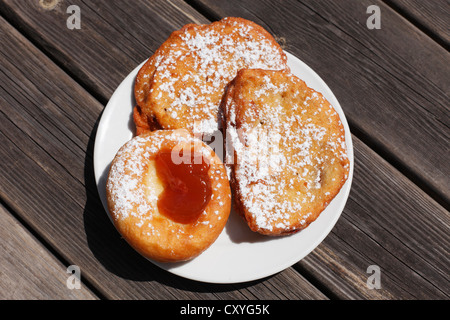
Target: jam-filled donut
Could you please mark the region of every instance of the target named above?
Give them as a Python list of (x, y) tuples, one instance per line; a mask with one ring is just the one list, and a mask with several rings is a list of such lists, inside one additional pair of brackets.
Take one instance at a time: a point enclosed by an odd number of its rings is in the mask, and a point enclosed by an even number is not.
[(172, 262), (189, 260), (199, 255), (215, 241), (222, 231), (227, 221), (231, 206), (231, 195), (228, 179), (223, 163), (211, 148), (185, 130), (161, 130), (145, 133), (135, 137), (125, 144), (117, 153), (111, 165), (106, 185), (108, 210), (117, 229), (126, 241), (143, 256), (159, 262)]

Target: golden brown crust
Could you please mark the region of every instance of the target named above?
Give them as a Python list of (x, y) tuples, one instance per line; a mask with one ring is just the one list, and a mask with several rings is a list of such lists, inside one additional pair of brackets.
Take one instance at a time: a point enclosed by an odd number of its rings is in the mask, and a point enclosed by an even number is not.
[(144, 113), (142, 112), (141, 108), (137, 105), (136, 105), (133, 110), (133, 120), (135, 124), (136, 130), (135, 135), (141, 135), (141, 134), (161, 129), (155, 118), (152, 116), (148, 116)]
[[(121, 148), (112, 162), (107, 181), (107, 198), (108, 210), (117, 229), (123, 237), (130, 245), (144, 256), (150, 259), (161, 262), (172, 262), (189, 260), (199, 255), (215, 241), (222, 231), (227, 221), (230, 212), (231, 202), (231, 195), (228, 180), (224, 166), (213, 150), (184, 130), (161, 130), (142, 134), (129, 141)], [(195, 152), (201, 152), (210, 165), (208, 173), (211, 182), (212, 196), (204, 211), (195, 222), (187, 224), (177, 223), (159, 213), (157, 205), (158, 196), (162, 192), (163, 188), (161, 181), (157, 178), (154, 160), (155, 155), (162, 149), (176, 147), (194, 148)]]
[(270, 34), (260, 26), (246, 19), (228, 17), (216, 22), (205, 25), (190, 24), (177, 31), (173, 32), (169, 37), (139, 71), (135, 84), (135, 98), (143, 113), (150, 117), (154, 117), (162, 129), (188, 128), (188, 130), (210, 134), (218, 129), (218, 110), (225, 86), (235, 76), (237, 71), (242, 68), (288, 69), (286, 56), (281, 48)]
[(223, 102), (227, 147), (227, 163), (230, 167), (231, 175), (230, 183), (235, 197), (235, 208), (246, 220), (251, 230), (268, 235), (283, 235), (296, 232), (306, 227), (315, 220), (337, 194), (347, 179), (350, 165), (346, 153), (344, 128), (337, 113), (321, 94), (306, 86), (304, 82), (287, 71), (241, 70), (228, 87)]

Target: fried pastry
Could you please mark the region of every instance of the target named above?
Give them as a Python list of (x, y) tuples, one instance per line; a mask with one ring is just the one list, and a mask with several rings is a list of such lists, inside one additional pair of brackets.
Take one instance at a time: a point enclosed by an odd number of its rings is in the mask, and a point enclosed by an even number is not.
[(348, 177), (350, 167), (346, 149), (344, 128), (337, 113), (323, 95), (306, 86), (304, 82), (289, 72), (283, 71), (253, 70), (241, 70), (229, 85), (222, 103), (224, 111), (224, 125), (226, 132), (226, 164), (230, 169), (230, 176), (236, 210), (245, 218), (251, 230), (267, 235), (284, 235), (296, 232), (306, 227), (315, 220), (338, 193)]
[[(229, 17), (213, 23), (202, 25), (189, 24), (177, 31), (173, 32), (170, 36), (143, 66), (140, 70), (136, 78), (134, 91), (137, 104), (140, 109), (137, 113), (142, 118), (135, 120), (139, 133), (151, 130), (154, 124), (163, 129), (171, 129), (186, 128), (192, 132), (210, 134), (218, 130), (218, 109), (227, 83), (234, 78), (238, 70), (245, 68), (258, 68), (278, 70), (288, 69), (286, 56), (282, 49), (271, 35), (262, 27), (246, 19)], [(151, 124), (147, 126), (141, 125), (150, 119)]]
[(106, 186), (108, 211), (118, 231), (131, 246), (145, 257), (160, 262), (175, 262), (189, 260), (199, 255), (215, 241), (222, 231), (227, 221), (231, 206), (231, 196), (229, 183), (224, 166), (213, 150), (186, 130), (161, 130), (145, 133), (135, 137), (125, 144), (117, 153), (111, 165)]

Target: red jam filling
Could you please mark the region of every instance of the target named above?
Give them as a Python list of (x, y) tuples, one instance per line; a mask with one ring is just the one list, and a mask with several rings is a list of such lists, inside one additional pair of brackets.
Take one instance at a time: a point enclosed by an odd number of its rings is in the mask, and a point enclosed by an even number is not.
[[(185, 157), (182, 151), (173, 155), (170, 150), (163, 150), (158, 153), (155, 159), (157, 176), (163, 182), (164, 190), (160, 195), (157, 203), (159, 212), (173, 221), (182, 224), (189, 224), (195, 222), (208, 204), (211, 198), (212, 191), (210, 178), (208, 174), (210, 165), (205, 161), (202, 155), (191, 150), (189, 162), (189, 156)], [(185, 160), (180, 163), (180, 158)]]

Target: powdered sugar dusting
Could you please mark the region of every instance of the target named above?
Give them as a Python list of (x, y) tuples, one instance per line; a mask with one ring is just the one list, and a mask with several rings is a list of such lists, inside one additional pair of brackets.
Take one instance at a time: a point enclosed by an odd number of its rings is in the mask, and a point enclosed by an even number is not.
[[(147, 136), (143, 135), (135, 137), (129, 141), (118, 151), (114, 160), (111, 166), (106, 187), (114, 205), (113, 215), (115, 220), (122, 220), (132, 216), (138, 218), (137, 226), (140, 227), (146, 224), (151, 228), (148, 222), (152, 220), (152, 212), (157, 212), (157, 202), (160, 190), (153, 185), (147, 185), (145, 179), (149, 171), (149, 166), (152, 162), (155, 156), (168, 141), (176, 141), (181, 147), (183, 143), (192, 143), (196, 142), (195, 146), (200, 142), (189, 135), (180, 135), (174, 130), (169, 136), (165, 130), (164, 132), (152, 134), (152, 143), (148, 143), (149, 141)], [(204, 154), (204, 159), (207, 159), (210, 151), (206, 148), (199, 148), (195, 147), (195, 151)]]
[[(327, 201), (331, 191), (341, 180), (331, 180), (333, 164), (345, 163), (347, 159), (344, 132), (335, 129), (339, 118), (335, 111), (321, 95), (307, 88), (295, 76), (286, 74), (280, 79), (269, 77), (270, 73), (261, 71), (265, 76), (251, 83), (254, 87), (252, 93), (241, 100), (237, 91), (233, 99), (228, 99), (226, 107), (227, 119), (227, 133), (226, 164), (233, 164), (232, 169), (242, 203), (259, 229), (271, 232), (276, 230), (289, 231), (306, 226), (309, 219), (315, 214), (311, 208)], [(283, 103), (284, 95), (289, 95), (289, 107)], [(343, 169), (348, 171), (349, 167), (348, 160)], [(247, 103), (246, 108), (242, 107), (243, 100)], [(248, 108), (248, 104), (256, 106)]]
[[(181, 43), (177, 43), (164, 57), (157, 62), (154, 80), (155, 85), (152, 89), (153, 102), (163, 104), (168, 114), (175, 114), (182, 119), (192, 120), (192, 126), (195, 124), (200, 132), (210, 134), (218, 129), (217, 115), (220, 102), (225, 86), (234, 78), (238, 70), (245, 68), (257, 68), (279, 70), (287, 68), (286, 58), (280, 47), (276, 45), (258, 31), (254, 26), (232, 18), (226, 18), (221, 21), (220, 29), (215, 24), (199, 26), (192, 29), (187, 29), (180, 35)], [(165, 97), (164, 101), (159, 99)]]
[(140, 225), (144, 224), (144, 220), (151, 220), (151, 212), (154, 210), (157, 196), (151, 189), (148, 197), (142, 186), (142, 178), (146, 170), (150, 154), (157, 152), (157, 146), (151, 149), (145, 146), (145, 139), (139, 136), (126, 143), (118, 152), (115, 160), (111, 166), (107, 184), (107, 188), (110, 192), (110, 196), (115, 205), (114, 218), (117, 220), (125, 219), (130, 215), (141, 217)]

